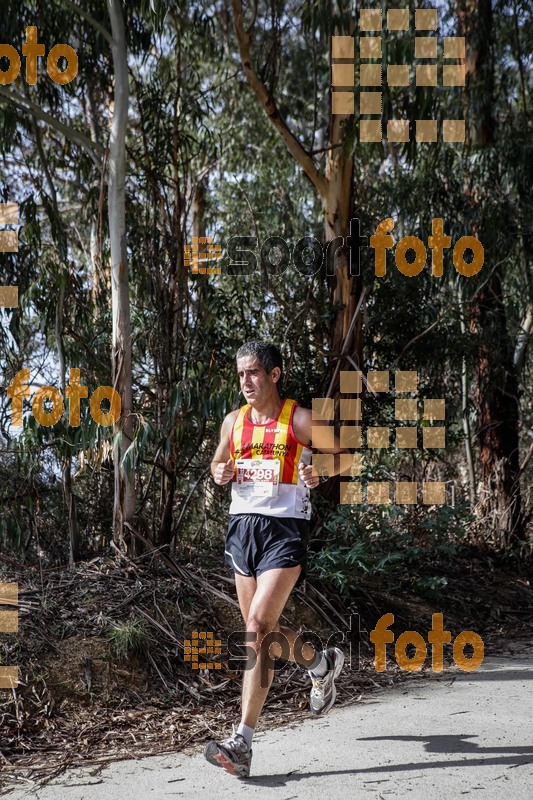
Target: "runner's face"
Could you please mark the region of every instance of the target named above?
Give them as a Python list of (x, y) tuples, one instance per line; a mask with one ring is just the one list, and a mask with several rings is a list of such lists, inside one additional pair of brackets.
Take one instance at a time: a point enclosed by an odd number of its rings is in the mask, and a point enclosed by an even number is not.
[(273, 380), (272, 373), (267, 374), (260, 364), (257, 358), (253, 356), (246, 356), (238, 360), (237, 365), (241, 391), (243, 392), (246, 402), (253, 406), (261, 405), (270, 395), (275, 387), (275, 381)]

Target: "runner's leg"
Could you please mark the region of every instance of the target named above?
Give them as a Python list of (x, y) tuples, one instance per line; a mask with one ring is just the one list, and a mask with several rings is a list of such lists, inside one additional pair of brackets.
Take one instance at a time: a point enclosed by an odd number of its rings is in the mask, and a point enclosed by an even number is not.
[[(298, 664), (307, 669), (311, 669), (317, 655), (317, 651), (311, 644), (302, 642), (297, 632), (285, 626), (280, 625), (279, 630), (288, 643), (290, 648), (290, 654), (287, 660)], [(277, 658), (281, 656), (281, 646), (274, 643), (271, 649), (272, 655)], [(295, 642), (297, 642), (296, 653), (294, 648)]]
[(245, 624), (248, 617), (250, 606), (257, 587), (256, 579), (252, 576), (244, 576), (236, 572), (235, 573), (235, 584), (240, 608)]
[[(243, 677), (242, 700), (242, 723), (254, 729), (266, 698), (274, 673), (271, 664), (276, 650), (280, 653), (280, 648), (272, 644), (272, 655), (268, 653), (269, 647), (261, 646), (263, 638), (269, 634), (279, 630), (279, 619), (290, 593), (300, 574), (301, 566), (268, 570), (257, 577), (257, 587), (250, 606), (246, 623), (247, 631), (256, 634), (256, 641), (246, 644), (255, 650), (257, 658), (252, 669), (246, 669)], [(281, 650), (284, 657), (288, 656), (288, 645), (284, 644)], [(267, 641), (273, 641), (270, 636)]]
[[(299, 664), (309, 670), (316, 656), (316, 651), (314, 647), (307, 643), (303, 644), (299, 640), (296, 649), (296, 656), (294, 652), (294, 644), (299, 636), (297, 632), (285, 626), (280, 625), (279, 630), (288, 642), (290, 649), (290, 653), (287, 660)], [(235, 581), (238, 598), (242, 616), (245, 623), (247, 622), (250, 606), (257, 588), (256, 579), (250, 576), (245, 576), (235, 573)], [(271, 649), (272, 655), (276, 658), (281, 656), (281, 646), (273, 643)]]

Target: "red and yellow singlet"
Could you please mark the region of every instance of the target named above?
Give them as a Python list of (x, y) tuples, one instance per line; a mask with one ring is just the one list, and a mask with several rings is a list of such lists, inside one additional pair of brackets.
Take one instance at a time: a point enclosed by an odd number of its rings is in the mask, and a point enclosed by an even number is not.
[(292, 425), (293, 414), (298, 402), (290, 399), (284, 399), (277, 418), (264, 424), (254, 424), (249, 417), (251, 406), (247, 404), (241, 408), (234, 424), (230, 439), (230, 454), (236, 467), (232, 484), (232, 500), (229, 514), (255, 513), (279, 517), (291, 517), (310, 519), (311, 509), (308, 490), (298, 476), (298, 462), (310, 463), (312, 450), (296, 437)]

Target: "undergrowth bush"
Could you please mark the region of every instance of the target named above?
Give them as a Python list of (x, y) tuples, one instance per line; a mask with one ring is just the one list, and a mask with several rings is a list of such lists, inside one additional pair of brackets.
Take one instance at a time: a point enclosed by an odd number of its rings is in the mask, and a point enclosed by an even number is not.
[(447, 583), (446, 577), (438, 574), (438, 565), (457, 553), (471, 520), (467, 504), (452, 507), (444, 505), (431, 510), (424, 507), (339, 505), (333, 510), (320, 514), (323, 520), (316, 530), (310, 542), (309, 557), (311, 571), (325, 582), (331, 582), (343, 593), (349, 594), (350, 588), (363, 576), (382, 576), (393, 580), (399, 586), (410, 586), (420, 594), (437, 597)]
[(152, 638), (145, 626), (143, 620), (137, 617), (131, 617), (130, 619), (119, 624), (114, 624), (107, 632), (107, 638), (109, 642), (111, 651), (116, 658), (122, 661), (126, 661), (129, 657), (141, 656), (147, 653), (152, 643)]

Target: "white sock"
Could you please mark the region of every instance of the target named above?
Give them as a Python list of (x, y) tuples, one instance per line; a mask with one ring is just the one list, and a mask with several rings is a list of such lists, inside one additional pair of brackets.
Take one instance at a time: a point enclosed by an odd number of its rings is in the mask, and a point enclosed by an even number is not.
[(328, 671), (328, 665), (326, 656), (325, 651), (321, 651), (321, 658), (318, 664), (312, 671), (313, 675), (320, 678), (324, 677)]
[(256, 729), (246, 725), (241, 722), (238, 727), (237, 734), (241, 735), (245, 740), (248, 746), (251, 747), (253, 736)]

